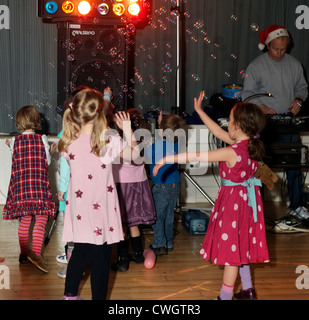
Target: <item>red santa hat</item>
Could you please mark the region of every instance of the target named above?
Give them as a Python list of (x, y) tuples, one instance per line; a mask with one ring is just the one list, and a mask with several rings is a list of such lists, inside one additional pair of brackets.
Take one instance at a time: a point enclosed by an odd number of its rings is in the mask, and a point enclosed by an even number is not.
[(267, 46), (270, 42), (276, 38), (281, 37), (289, 37), (289, 33), (288, 33), (287, 29), (282, 26), (274, 24), (270, 26), (261, 32), (259, 35), (261, 42), (258, 46), (260, 50), (264, 50), (265, 46)]

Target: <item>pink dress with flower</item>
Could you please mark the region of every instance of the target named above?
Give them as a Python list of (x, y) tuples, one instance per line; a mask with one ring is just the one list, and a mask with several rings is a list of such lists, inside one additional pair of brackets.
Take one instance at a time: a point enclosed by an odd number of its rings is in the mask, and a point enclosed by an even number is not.
[[(249, 205), (248, 192), (247, 187), (239, 185), (234, 186), (221, 186), (219, 190), (218, 197), (213, 208), (205, 238), (200, 253), (204, 260), (211, 260), (214, 264), (223, 265), (240, 266), (244, 264), (263, 262), (269, 262), (269, 257), (266, 239), (262, 198), (259, 187), (255, 185), (255, 189), (257, 212), (257, 222), (254, 221), (253, 209)], [(220, 162), (219, 166), (220, 172), (220, 176), (235, 183), (241, 183), (247, 180), (253, 176), (257, 169), (257, 161), (250, 160), (247, 149), (248, 140), (243, 140), (231, 146), (237, 154), (237, 164), (232, 168), (228, 168), (225, 162)]]
[(113, 176), (112, 161), (116, 159), (123, 148), (121, 136), (113, 135), (109, 136), (109, 142), (105, 148), (104, 156), (98, 157), (91, 153), (90, 135), (82, 135), (81, 135), (69, 145), (67, 153), (62, 153), (63, 157), (67, 160), (70, 166), (71, 175), (68, 189), (62, 240), (65, 242), (86, 243), (98, 245), (116, 243), (123, 240), (123, 233), (117, 191)]

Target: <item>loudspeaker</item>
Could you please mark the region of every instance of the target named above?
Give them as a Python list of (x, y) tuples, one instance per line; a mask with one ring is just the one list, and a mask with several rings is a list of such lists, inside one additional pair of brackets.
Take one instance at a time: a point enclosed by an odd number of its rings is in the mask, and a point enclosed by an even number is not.
[(82, 85), (103, 92), (106, 87), (110, 86), (113, 92), (113, 103), (118, 110), (125, 110), (131, 106), (129, 100), (133, 100), (132, 93), (128, 90), (129, 74), (128, 66), (132, 57), (130, 53), (130, 42), (133, 42), (120, 32), (121, 30), (114, 26), (94, 25), (96, 24), (86, 25), (63, 23), (58, 23), (58, 110), (60, 109), (68, 95), (78, 87)]

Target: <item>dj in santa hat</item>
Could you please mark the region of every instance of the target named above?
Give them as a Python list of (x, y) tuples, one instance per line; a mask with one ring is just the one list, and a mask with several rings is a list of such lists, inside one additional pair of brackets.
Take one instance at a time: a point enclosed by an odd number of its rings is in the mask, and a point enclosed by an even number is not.
[[(267, 49), (267, 51), (260, 55), (253, 61), (249, 65), (246, 70), (246, 77), (244, 81), (242, 96), (242, 101), (247, 100), (258, 105), (264, 113), (269, 115), (276, 114), (285, 114), (290, 113), (295, 116), (299, 113), (302, 108), (303, 102), (308, 98), (308, 86), (304, 76), (304, 71), (300, 62), (291, 55), (287, 53), (291, 40), (287, 29), (279, 25), (271, 25), (259, 34), (260, 39), (259, 50)], [(309, 219), (309, 213), (305, 206), (306, 205), (302, 187), (302, 173), (300, 169), (286, 170), (287, 176), (287, 182), (290, 205), (290, 215), (295, 216), (300, 219)], [(281, 142), (300, 142), (299, 134), (283, 133), (273, 132), (275, 124), (268, 131), (264, 132), (263, 140), (266, 145)]]
[(284, 37), (288, 37), (286, 38), (290, 39), (289, 33), (288, 33), (287, 29), (282, 26), (274, 24), (270, 26), (261, 32), (259, 35), (261, 42), (258, 46), (260, 50), (264, 50), (266, 45), (267, 47), (271, 41), (277, 38)]
[(262, 96), (255, 98), (249, 100), (259, 105), (265, 114), (282, 114), (290, 112), (296, 115), (300, 112), (301, 106), (308, 96), (308, 86), (304, 77), (304, 71), (299, 61), (286, 52), (291, 42), (290, 36), (288, 30), (284, 27), (280, 25), (274, 24), (265, 29), (259, 34), (260, 42), (258, 46), (260, 50), (268, 49), (265, 53), (257, 57), (248, 67), (246, 71), (246, 77), (244, 83), (244, 89), (242, 93), (242, 100), (247, 99), (253, 95), (267, 93), (271, 93), (271, 96)]

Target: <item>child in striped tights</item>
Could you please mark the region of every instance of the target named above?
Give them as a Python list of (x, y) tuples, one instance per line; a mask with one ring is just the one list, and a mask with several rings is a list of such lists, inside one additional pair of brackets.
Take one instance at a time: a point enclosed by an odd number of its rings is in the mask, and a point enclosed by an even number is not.
[[(19, 262), (22, 263), (29, 261), (42, 271), (48, 273), (48, 265), (41, 253), (46, 224), (49, 217), (55, 217), (55, 206), (50, 187), (48, 176), (48, 166), (51, 161), (50, 153), (54, 152), (56, 147), (54, 144), (50, 147), (46, 136), (35, 133), (35, 131), (40, 129), (41, 118), (35, 107), (31, 106), (24, 106), (16, 113), (15, 119), (16, 129), (22, 133), (11, 140), (6, 140), (6, 144), (12, 149), (12, 162), (11, 177), (8, 192), (7, 200), (3, 211), (4, 219), (7, 220), (20, 219), (18, 234), (21, 252), (19, 258)], [(32, 236), (32, 251), (29, 247), (29, 229), (32, 221), (35, 221)]]

